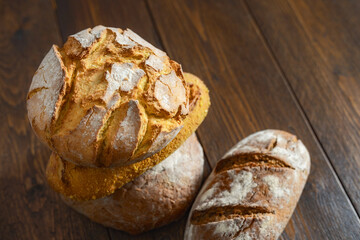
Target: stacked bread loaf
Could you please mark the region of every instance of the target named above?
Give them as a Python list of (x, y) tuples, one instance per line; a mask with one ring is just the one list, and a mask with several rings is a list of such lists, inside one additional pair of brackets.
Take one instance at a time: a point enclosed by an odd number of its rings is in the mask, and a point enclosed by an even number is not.
[[(191, 204), (197, 193), (202, 179), (204, 159), (202, 148), (194, 133), (205, 117), (210, 104), (208, 90), (201, 80), (193, 75), (183, 72), (179, 64), (169, 59), (165, 52), (159, 50), (130, 30), (98, 26), (70, 36), (62, 48), (54, 45), (41, 63), (33, 78), (27, 98), (28, 117), (36, 134), (53, 152), (47, 165), (46, 174), (48, 182), (61, 196), (65, 203), (94, 221), (104, 225), (136, 234), (164, 225), (179, 218)], [(185, 231), (185, 239), (277, 239), (289, 220), (303, 189), (310, 170), (310, 157), (306, 148), (296, 136), (279, 130), (265, 130), (251, 135), (238, 143), (219, 161), (204, 184), (192, 207)]]
[(183, 72), (180, 65), (168, 57), (166, 53), (156, 48), (129, 29), (124, 30), (101, 26), (87, 29), (69, 37), (62, 48), (54, 45), (42, 61), (32, 80), (27, 99), (28, 118), (37, 136), (53, 151), (47, 167), (46, 174), (49, 184), (62, 196), (66, 203), (93, 220), (102, 224), (136, 234), (168, 223), (180, 217), (190, 205), (200, 185), (204, 160), (201, 146), (193, 134), (205, 117), (210, 104), (208, 90), (201, 80), (193, 75)]

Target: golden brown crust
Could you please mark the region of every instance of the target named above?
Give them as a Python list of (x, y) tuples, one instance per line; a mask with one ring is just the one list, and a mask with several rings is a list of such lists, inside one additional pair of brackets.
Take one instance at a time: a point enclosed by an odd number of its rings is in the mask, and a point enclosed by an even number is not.
[(94, 221), (104, 225), (134, 234), (138, 234), (164, 225), (176, 220), (182, 216), (190, 205), (194, 198), (200, 186), (202, 179), (204, 159), (201, 146), (197, 140), (195, 133), (186, 140), (184, 144), (166, 159), (131, 182), (116, 191), (112, 194), (106, 197), (94, 200), (82, 201), (76, 201), (63, 197), (64, 201), (70, 206)]
[[(189, 99), (189, 89), (185, 82), (180, 65), (171, 60), (164, 52), (156, 48), (128, 29), (124, 31), (120, 29), (98, 26), (91, 29), (86, 29), (69, 37), (63, 48), (59, 49), (55, 45), (42, 63), (34, 77), (27, 100), (29, 117), (34, 129), (44, 142), (48, 143), (49, 147), (63, 158), (81, 166), (96, 167), (108, 167), (125, 166), (142, 160), (149, 156), (147, 150), (151, 148), (152, 155), (166, 146), (176, 135), (188, 113)], [(119, 133), (113, 126), (129, 125), (132, 121), (138, 126), (129, 131)], [(128, 106), (135, 102), (138, 109), (128, 113)], [(122, 148), (118, 146), (124, 144), (128, 147)], [(83, 144), (81, 147), (72, 147)], [(164, 144), (152, 144), (160, 142)]]
[(206, 181), (193, 205), (187, 224), (185, 234), (185, 240), (198, 239), (205, 239), (209, 240), (216, 239), (277, 239), (285, 227), (296, 205), (304, 186), (310, 170), (310, 157), (304, 145), (293, 135), (283, 131), (275, 130), (264, 130), (251, 135), (238, 143), (220, 160)]
[(124, 167), (110, 168), (89, 168), (78, 166), (67, 161), (63, 161), (56, 155), (52, 155), (48, 164), (46, 172), (48, 182), (56, 191), (72, 199), (82, 200), (95, 199), (110, 195), (117, 189), (121, 187), (125, 184), (131, 181), (144, 172), (162, 161), (183, 144), (184, 141), (194, 132), (204, 119), (210, 106), (210, 102), (208, 90), (202, 81), (192, 74), (186, 73), (185, 78), (187, 83), (196, 85), (200, 95), (196, 103), (191, 103), (194, 105), (193, 109), (184, 120), (184, 126), (172, 141), (164, 148), (159, 152), (139, 162)]

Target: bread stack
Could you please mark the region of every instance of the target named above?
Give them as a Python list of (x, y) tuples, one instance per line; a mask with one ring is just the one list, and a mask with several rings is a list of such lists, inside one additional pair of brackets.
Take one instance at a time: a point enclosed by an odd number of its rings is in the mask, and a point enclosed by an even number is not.
[(28, 118), (37, 136), (53, 151), (46, 170), (47, 181), (62, 197), (67, 204), (95, 221), (108, 226), (135, 234), (164, 225), (180, 217), (190, 205), (201, 183), (204, 158), (201, 147), (194, 133), (205, 117), (210, 104), (208, 90), (201, 80), (193, 75), (183, 72), (179, 64), (169, 59), (166, 53), (156, 48), (129, 29), (124, 30), (101, 26), (87, 29), (69, 37), (62, 48), (54, 45), (42, 61), (32, 80), (27, 99)]
[[(62, 49), (54, 45), (41, 63), (33, 78), (27, 98), (28, 117), (36, 134), (53, 152), (47, 165), (46, 174), (49, 183), (68, 205), (98, 223), (134, 234), (140, 233), (166, 224), (177, 219), (185, 213), (198, 191), (202, 178), (204, 159), (202, 148), (194, 133), (205, 117), (210, 104), (208, 90), (201, 80), (193, 75), (183, 72), (179, 64), (169, 59), (165, 52), (159, 50), (130, 30), (98, 26), (92, 29), (87, 29), (69, 37)], [(295, 136), (280, 130), (265, 130), (251, 135), (238, 143), (219, 161), (204, 184), (192, 207), (184, 234), (186, 240), (205, 239), (277, 239), (285, 227), (300, 197), (310, 170), (310, 157), (305, 145)]]

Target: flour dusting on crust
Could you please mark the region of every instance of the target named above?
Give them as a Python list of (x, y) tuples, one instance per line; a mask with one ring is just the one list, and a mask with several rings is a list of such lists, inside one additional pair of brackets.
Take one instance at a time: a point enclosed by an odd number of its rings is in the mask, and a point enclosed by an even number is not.
[(153, 46), (153, 45), (146, 41), (130, 29), (126, 29), (123, 34), (124, 34), (124, 36), (129, 38), (131, 39), (140, 45), (141, 45), (150, 49), (154, 52), (154, 54), (158, 56), (159, 57), (163, 57), (167, 56), (165, 52), (160, 50), (157, 48)]
[(126, 92), (132, 91), (134, 87), (136, 87), (139, 81), (145, 74), (143, 70), (139, 68), (134, 68), (134, 64), (130, 63), (114, 63), (111, 68), (111, 72), (107, 72), (105, 78), (108, 83), (108, 85), (104, 97), (103, 95), (103, 99), (106, 103), (111, 99), (115, 91), (119, 90)]
[(116, 38), (115, 41), (120, 44), (123, 48), (128, 49), (135, 47), (137, 44), (128, 37), (120, 33), (120, 29), (115, 28), (111, 27), (105, 27), (101, 25), (98, 25), (92, 29), (88, 28), (70, 36), (71, 37), (75, 38), (80, 44), (82, 48), (87, 48), (91, 46), (95, 41), (95, 40), (100, 38), (101, 34), (107, 29), (112, 31), (112, 32), (116, 34)]
[(96, 38), (94, 34), (91, 33), (91, 29), (89, 28), (84, 30), (83, 30), (73, 35), (70, 36), (73, 37), (81, 44), (81, 46), (84, 48), (90, 47), (92, 45)]
[[(28, 116), (31, 124), (34, 122), (40, 130), (45, 130), (50, 124), (55, 111), (55, 107), (59, 97), (59, 94), (64, 84), (65, 72), (62, 60), (56, 46), (53, 45), (52, 47), (41, 63), (38, 69), (33, 78), (29, 91), (30, 93), (33, 91), (38, 91), (30, 97), (27, 102), (27, 108), (32, 110), (28, 112)], [(39, 101), (44, 102), (44, 104), (39, 104)]]
[[(101, 25), (97, 25), (99, 26), (95, 26), (91, 31), (91, 34), (94, 35), (95, 38), (100, 38), (101, 35), (103, 31), (107, 29), (107, 28)], [(114, 28), (108, 28), (111, 29), (114, 31)], [(119, 30), (115, 29), (116, 32)]]
[[(192, 142), (197, 142), (195, 133), (189, 137), (188, 141), (184, 143), (184, 145), (179, 148), (167, 158), (163, 161), (145, 173), (151, 175), (152, 174), (155, 176), (164, 172), (171, 183), (177, 183), (182, 182), (186, 184), (185, 180), (193, 177), (192, 165), (185, 162), (184, 159), (194, 159), (194, 161), (199, 161), (199, 160), (203, 161), (204, 157), (202, 148), (200, 144), (192, 144)], [(181, 166), (182, 171), (178, 171)]]
[(253, 179), (253, 175), (251, 172), (245, 171), (239, 173), (235, 170), (231, 170), (223, 174), (227, 174), (230, 181), (229, 190), (219, 191), (219, 186), (223, 184), (217, 179), (213, 179), (216, 183), (207, 190), (201, 194), (200, 198), (195, 209), (198, 210), (203, 210), (207, 209), (211, 207), (224, 206), (236, 205), (244, 199), (248, 194), (252, 192), (257, 185)]
[(209, 224), (209, 228), (214, 227), (214, 234), (218, 236), (220, 238), (225, 238), (229, 239), (235, 237), (236, 233), (240, 231), (241, 230), (245, 220), (240, 218), (233, 221), (221, 221), (217, 223), (211, 223)]
[(120, 44), (123, 47), (127, 49), (129, 49), (135, 47), (137, 44), (131, 40), (131, 39), (126, 36), (125, 36), (122, 34), (117, 34), (116, 38), (116, 42)]
[(268, 185), (272, 195), (272, 197), (277, 198), (283, 198), (287, 196), (289, 196), (290, 192), (286, 182), (280, 180), (279, 177), (278, 177), (274, 175), (268, 175), (264, 177), (263, 176), (263, 181)]
[[(104, 118), (107, 111), (105, 108), (96, 106), (92, 107), (82, 119), (76, 128), (77, 129), (72, 130), (73, 137), (67, 137), (59, 138), (55, 135), (53, 138), (54, 143), (60, 142), (64, 142), (67, 147), (67, 151), (63, 153), (65, 157), (70, 157), (71, 155), (73, 160), (75, 155), (79, 163), (86, 159), (90, 158), (95, 160), (96, 153), (96, 149), (97, 135), (101, 128), (103, 124)], [(93, 146), (90, 149), (89, 146)]]
[(164, 67), (164, 63), (163, 60), (155, 55), (152, 55), (152, 53), (146, 61), (145, 60), (145, 65), (149, 66), (156, 70), (157, 71), (161, 72), (162, 71)]
[(128, 106), (127, 113), (125, 117), (121, 122), (118, 130), (116, 134), (114, 144), (114, 148), (118, 150), (120, 147), (124, 153), (128, 153), (128, 157), (130, 157), (136, 147), (139, 140), (139, 134), (141, 127), (141, 120), (139, 114), (140, 110), (139, 108), (139, 104), (137, 100), (129, 100)]
[(166, 75), (161, 75), (159, 79), (155, 84), (154, 96), (158, 101), (163, 109), (168, 112), (173, 112), (179, 109), (180, 105), (186, 104), (186, 92), (182, 82), (176, 75), (173, 70), (170, 74)]

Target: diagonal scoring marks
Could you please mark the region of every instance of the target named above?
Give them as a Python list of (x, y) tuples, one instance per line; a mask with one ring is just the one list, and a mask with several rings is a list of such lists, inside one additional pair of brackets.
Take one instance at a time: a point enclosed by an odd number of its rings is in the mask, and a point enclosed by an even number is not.
[(241, 205), (236, 205), (234, 206), (226, 206), (212, 207), (208, 209), (204, 210), (195, 210), (192, 214), (190, 220), (191, 224), (195, 225), (208, 224), (206, 223), (216, 222), (242, 217), (251, 217), (256, 218), (262, 215), (267, 214), (273, 214), (276, 212), (267, 208), (258, 206), (254, 207), (247, 206)]
[(233, 169), (240, 169), (246, 167), (254, 167), (261, 166), (259, 167), (278, 168), (287, 168), (294, 169), (294, 168), (285, 162), (275, 157), (261, 153), (243, 153), (237, 155), (226, 158), (219, 161), (216, 166), (215, 171), (217, 173)]
[(43, 90), (48, 89), (47, 87), (40, 87), (35, 89), (34, 89), (28, 93), (27, 97), (27, 101), (28, 100), (34, 96), (32, 95), (34, 95), (39, 92)]

